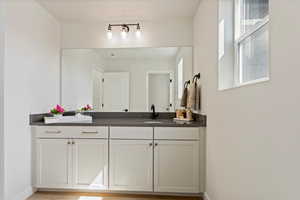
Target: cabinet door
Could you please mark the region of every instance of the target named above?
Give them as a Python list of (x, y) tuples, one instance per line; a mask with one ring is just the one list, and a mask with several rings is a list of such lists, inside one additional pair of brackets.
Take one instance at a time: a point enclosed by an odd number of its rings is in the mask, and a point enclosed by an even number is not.
[(154, 152), (154, 192), (165, 192), (188, 193), (197, 193), (200, 191), (199, 180), (199, 141), (155, 141)]
[(142, 140), (111, 140), (110, 143), (110, 189), (113, 190), (143, 191), (153, 191), (153, 146), (152, 141)]
[(37, 142), (37, 187), (56, 188), (71, 188), (71, 175), (70, 171), (71, 167), (71, 146), (69, 143), (70, 141), (66, 139), (38, 139)]
[(73, 187), (79, 189), (89, 189), (102, 190), (107, 189), (108, 183), (108, 140), (102, 139), (78, 139), (72, 140), (73, 152)]

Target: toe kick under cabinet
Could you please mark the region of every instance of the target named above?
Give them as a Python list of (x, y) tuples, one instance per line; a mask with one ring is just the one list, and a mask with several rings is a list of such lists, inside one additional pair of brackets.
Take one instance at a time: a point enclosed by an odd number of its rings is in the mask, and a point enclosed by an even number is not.
[(35, 139), (36, 182), (35, 184), (38, 189), (68, 189), (81, 190), (114, 191), (168, 193), (193, 193), (195, 194), (203, 192), (205, 159), (204, 151), (205, 147), (204, 138), (204, 128), (168, 127), (81, 127), (72, 126), (68, 127), (45, 126), (41, 126), (32, 128)]

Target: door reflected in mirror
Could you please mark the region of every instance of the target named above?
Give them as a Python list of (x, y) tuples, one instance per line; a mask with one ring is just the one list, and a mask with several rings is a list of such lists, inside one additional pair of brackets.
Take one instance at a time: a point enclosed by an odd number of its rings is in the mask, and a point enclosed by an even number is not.
[(93, 105), (94, 111), (113, 112), (151, 112), (151, 105), (155, 105), (157, 112), (174, 112), (176, 108), (180, 108), (180, 96), (184, 81), (191, 79), (193, 73), (192, 70), (193, 56), (192, 47), (162, 47), (160, 48), (140, 48), (106, 49), (64, 49), (62, 52), (62, 75), (61, 77), (62, 103), (67, 110), (77, 110), (81, 107), (87, 104)]
[(172, 96), (173, 86), (173, 71), (159, 71), (155, 72), (148, 72), (147, 75), (147, 86), (146, 90), (147, 94), (147, 107), (148, 111), (151, 111), (151, 106), (155, 104), (156, 111), (159, 112), (168, 112), (174, 110), (173, 107), (173, 100)]

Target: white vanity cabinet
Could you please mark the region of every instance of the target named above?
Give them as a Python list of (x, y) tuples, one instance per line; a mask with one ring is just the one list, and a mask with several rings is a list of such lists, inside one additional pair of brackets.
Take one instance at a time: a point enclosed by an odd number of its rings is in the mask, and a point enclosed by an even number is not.
[(186, 193), (198, 193), (200, 188), (199, 183), (199, 141), (155, 141), (154, 154), (154, 192), (163, 192)]
[(141, 191), (153, 191), (153, 160), (152, 141), (142, 140), (111, 140), (110, 143), (110, 189), (113, 190)]
[(142, 191), (153, 192), (153, 127), (110, 127), (110, 164), (109, 177), (110, 183), (109, 190), (130, 191)]
[[(104, 137), (107, 136), (108, 128), (101, 127), (92, 129), (88, 127), (35, 127), (34, 131), (36, 134), (36, 163), (36, 186), (39, 188), (75, 189), (106, 190), (108, 187), (108, 139)], [(78, 129), (75, 132), (74, 129)]]
[(200, 160), (201, 154), (199, 146), (201, 138), (201, 133), (199, 128), (165, 127), (154, 128), (154, 192), (162, 192), (185, 193), (200, 193)]
[(37, 139), (37, 175), (36, 173), (37, 179), (37, 187), (56, 188), (69, 188), (72, 186), (70, 169), (72, 164), (71, 161), (71, 149), (70, 140), (66, 139)]
[(44, 126), (32, 128), (35, 134), (37, 162), (36, 169), (36, 187), (39, 189), (70, 189), (81, 190), (114, 191), (167, 193), (175, 193), (198, 194), (203, 192), (204, 178), (205, 145), (203, 128), (177, 127), (81, 127), (72, 126), (68, 127)]
[(100, 139), (73, 139), (72, 156), (72, 179), (73, 187), (77, 189), (96, 189), (103, 190), (107, 189), (108, 183), (108, 140)]

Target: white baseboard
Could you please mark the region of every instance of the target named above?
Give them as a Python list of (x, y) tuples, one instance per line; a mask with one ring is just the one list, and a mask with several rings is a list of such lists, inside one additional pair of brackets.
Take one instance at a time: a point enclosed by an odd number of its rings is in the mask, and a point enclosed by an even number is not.
[(27, 189), (20, 193), (16, 195), (11, 199), (16, 200), (25, 200), (30, 197), (30, 196), (36, 192), (36, 189), (32, 187), (28, 187)]
[(210, 199), (207, 193), (205, 192), (203, 196), (204, 200), (210, 200)]

